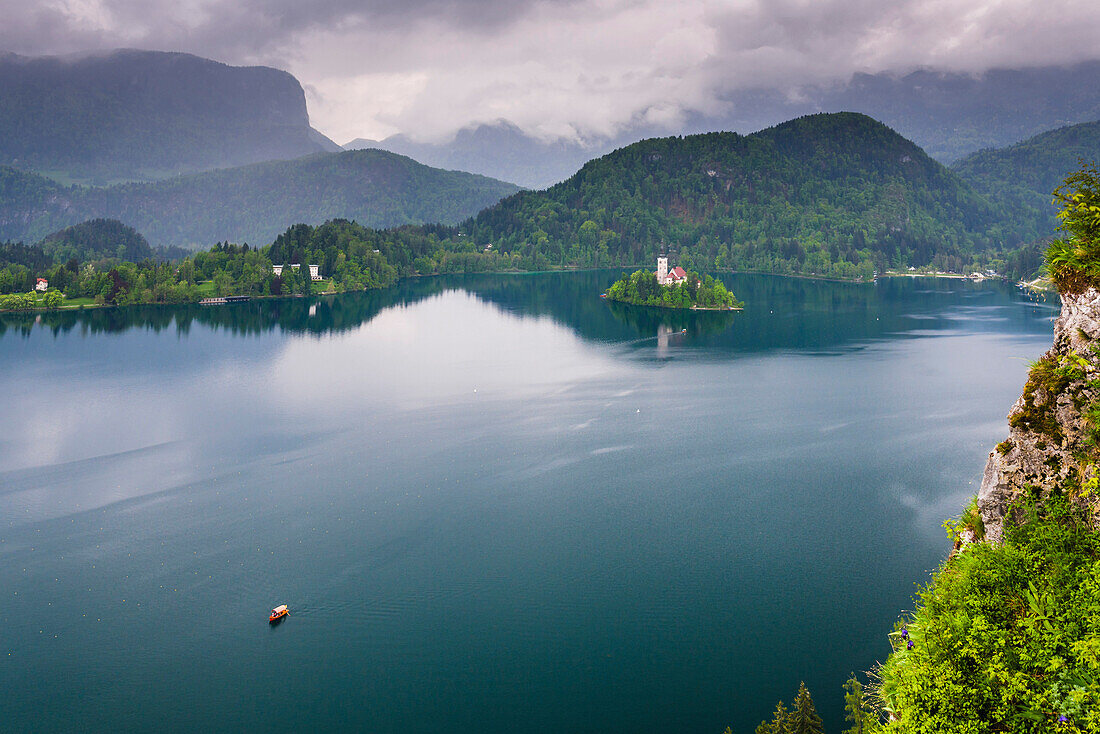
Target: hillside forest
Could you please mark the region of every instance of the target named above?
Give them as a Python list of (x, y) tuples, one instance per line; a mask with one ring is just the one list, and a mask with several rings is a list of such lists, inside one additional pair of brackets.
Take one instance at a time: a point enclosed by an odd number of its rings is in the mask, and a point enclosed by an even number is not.
[[(669, 251), (680, 266), (700, 273), (736, 270), (870, 281), (878, 271), (910, 268), (959, 272), (990, 269), (1012, 277), (1028, 277), (1038, 269), (1045, 240), (1031, 210), (992, 204), (997, 192), (982, 193), (885, 126), (861, 114), (841, 113), (807, 116), (749, 136), (721, 133), (644, 140), (589, 163), (570, 179), (545, 191), (520, 191), (455, 226), (414, 224), (377, 230), (346, 219), (289, 226), (266, 244), (223, 241), (206, 250), (179, 259), (180, 252), (133, 242), (137, 232), (107, 218), (63, 229), (31, 245), (10, 241), (0, 247), (0, 294), (27, 293), (41, 276), (73, 303), (186, 302), (213, 295), (275, 296), (320, 291), (333, 292), (384, 287), (403, 277), (440, 273), (650, 266), (658, 252)], [(288, 268), (276, 276), (273, 264), (318, 264), (322, 282), (302, 282), (301, 274)]]

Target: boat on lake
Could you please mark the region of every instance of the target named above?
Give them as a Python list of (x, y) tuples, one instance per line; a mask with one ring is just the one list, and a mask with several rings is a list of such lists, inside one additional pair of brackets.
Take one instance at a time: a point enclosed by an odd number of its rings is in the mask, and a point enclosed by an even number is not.
[(269, 619), (269, 623), (274, 624), (280, 621), (289, 614), (287, 604), (283, 604), (273, 608), (270, 613)]

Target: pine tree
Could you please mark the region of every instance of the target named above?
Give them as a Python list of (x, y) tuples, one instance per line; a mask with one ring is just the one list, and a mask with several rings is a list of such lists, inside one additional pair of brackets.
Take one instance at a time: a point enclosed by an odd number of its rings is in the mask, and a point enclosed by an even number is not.
[(788, 711), (781, 700), (777, 705), (772, 722), (764, 721), (755, 729), (755, 734), (791, 734), (791, 712)]
[(844, 685), (845, 694), (844, 696), (846, 716), (846, 721), (852, 722), (853, 726), (843, 734), (867, 734), (871, 729), (874, 720), (872, 715), (864, 706), (862, 685), (854, 674)]
[(802, 682), (788, 718), (789, 724), (788, 734), (823, 734), (822, 719), (818, 714), (809, 692)]

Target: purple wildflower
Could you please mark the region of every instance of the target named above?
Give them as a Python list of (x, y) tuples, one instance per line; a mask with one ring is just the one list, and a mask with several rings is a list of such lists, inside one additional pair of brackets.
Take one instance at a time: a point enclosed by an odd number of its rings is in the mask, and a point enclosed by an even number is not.
[(1060, 715), (1058, 719), (1058, 723), (1067, 723), (1068, 721), (1067, 717), (1063, 714), (1064, 715)]
[(908, 632), (906, 628), (901, 629), (901, 636), (904, 640), (908, 638)]
[(913, 648), (914, 644), (912, 640), (908, 640), (907, 643), (907, 649), (911, 650)]

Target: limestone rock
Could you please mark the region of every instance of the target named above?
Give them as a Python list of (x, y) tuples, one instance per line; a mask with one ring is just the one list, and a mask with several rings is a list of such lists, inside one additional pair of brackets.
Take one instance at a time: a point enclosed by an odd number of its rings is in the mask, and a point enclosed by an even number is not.
[[(1074, 376), (1055, 395), (1049, 386), (1030, 379), (1022, 396), (1016, 401), (1008, 415), (1012, 427), (1007, 440), (990, 453), (977, 499), (987, 541), (998, 542), (1003, 538), (1004, 522), (1013, 505), (1034, 487), (1042, 497), (1071, 477), (1082, 483), (1096, 475), (1097, 467), (1086, 457), (1097, 450), (1088, 444), (1088, 425), (1082, 414), (1083, 407), (1100, 398), (1099, 392), (1091, 383), (1100, 376), (1100, 292), (1091, 286), (1081, 294), (1063, 295), (1061, 312), (1054, 326), (1053, 346), (1043, 357), (1049, 364), (1074, 367)], [(1096, 502), (1087, 496), (1077, 498), (1078, 503), (1087, 507), (1095, 521), (1100, 515)], [(1038, 413), (1053, 419), (1053, 425), (1037, 426), (1026, 418)]]

